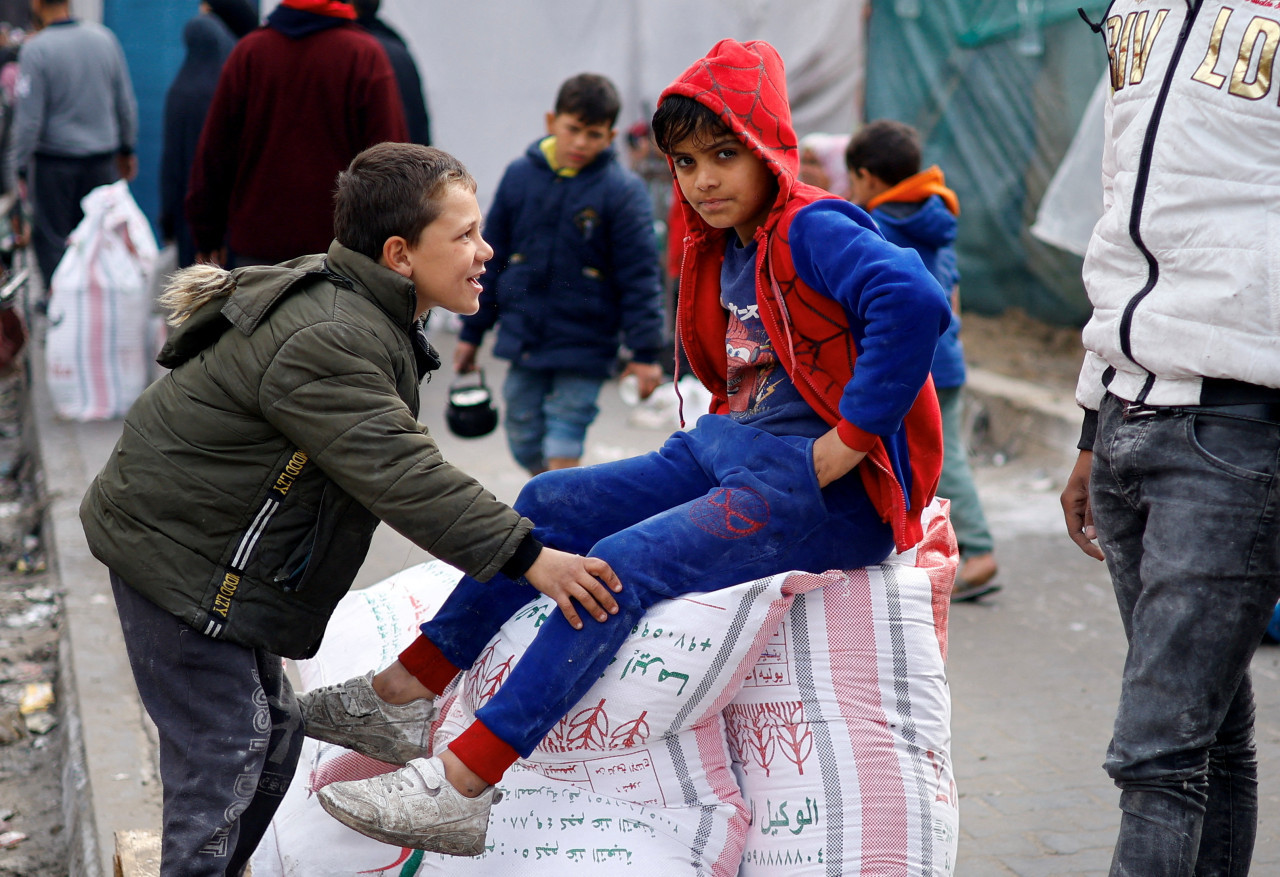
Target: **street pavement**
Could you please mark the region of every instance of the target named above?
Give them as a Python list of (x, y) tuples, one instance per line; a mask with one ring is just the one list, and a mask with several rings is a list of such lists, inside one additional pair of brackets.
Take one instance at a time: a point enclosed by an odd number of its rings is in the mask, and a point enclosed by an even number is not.
[[(1104, 566), (1082, 554), (1064, 535), (1057, 497), (1073, 459), (1062, 442), (1030, 448), (1017, 437), (1037, 427), (1017, 396), (1037, 397), (1042, 390), (997, 380), (1004, 398), (992, 410), (1022, 412), (1013, 436), (1005, 429), (1005, 465), (979, 462), (977, 477), (997, 543), (1002, 591), (978, 603), (952, 606), (948, 668), (953, 700), (953, 761), (962, 803), (958, 877), (1086, 877), (1106, 874), (1119, 815), (1118, 794), (1101, 769), (1118, 689), (1125, 644)], [(158, 827), (160, 791), (156, 773), (154, 732), (136, 700), (103, 568), (88, 554), (75, 512), (81, 496), (119, 435), (120, 423), (72, 424), (53, 419), (37, 375), (36, 421), (49, 499), (54, 554), (65, 594), (62, 706), (71, 750), (65, 775), (73, 874), (110, 874), (113, 831)], [(1254, 874), (1280, 874), (1280, 647), (1262, 648), (1254, 663), (1261, 770), (1260, 827)], [(474, 475), (502, 500), (511, 502), (526, 478), (510, 459), (500, 432), (481, 439), (457, 439), (443, 425), (449, 373), (444, 369), (424, 387), (421, 418), (437, 437), (445, 457)], [(657, 448), (669, 431), (630, 424), (632, 414), (611, 383), (602, 392), (600, 417), (590, 434), (586, 463), (617, 459)], [(356, 583), (363, 588), (429, 556), (384, 526)], [(502, 363), (487, 359), (486, 375), (497, 396), (503, 373)], [(432, 334), (448, 364), (454, 336), (437, 328)], [(1070, 434), (1071, 425), (1056, 424), (1047, 434)]]

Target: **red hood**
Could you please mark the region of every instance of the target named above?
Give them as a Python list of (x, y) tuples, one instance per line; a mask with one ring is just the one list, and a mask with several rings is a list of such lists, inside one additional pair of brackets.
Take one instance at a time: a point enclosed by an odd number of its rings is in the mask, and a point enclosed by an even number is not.
[[(757, 40), (742, 43), (729, 38), (717, 43), (704, 57), (693, 64), (661, 93), (659, 104), (668, 96), (677, 94), (692, 98), (715, 112), (738, 139), (765, 161), (779, 180), (778, 197), (765, 225), (771, 227), (776, 221), (798, 178), (799, 162), (798, 142), (792, 123), (786, 87), (784, 64), (779, 54), (769, 43)], [(690, 229), (708, 230), (707, 226), (680, 194)]]

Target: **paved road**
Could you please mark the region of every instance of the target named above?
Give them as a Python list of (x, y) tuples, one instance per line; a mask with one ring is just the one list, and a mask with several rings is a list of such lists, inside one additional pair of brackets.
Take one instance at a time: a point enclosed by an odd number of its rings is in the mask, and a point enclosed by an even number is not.
[[(1082, 554), (1064, 535), (1057, 495), (1068, 468), (1045, 462), (978, 468), (979, 484), (999, 545), (1004, 591), (983, 604), (953, 606), (948, 666), (953, 698), (953, 755), (961, 799), (961, 847), (957, 877), (1082, 877), (1106, 874), (1119, 818), (1118, 793), (1100, 767), (1110, 734), (1124, 653), (1124, 638), (1104, 566)], [(1254, 662), (1262, 788), (1260, 827), (1253, 874), (1280, 874), (1280, 647), (1262, 648)]]

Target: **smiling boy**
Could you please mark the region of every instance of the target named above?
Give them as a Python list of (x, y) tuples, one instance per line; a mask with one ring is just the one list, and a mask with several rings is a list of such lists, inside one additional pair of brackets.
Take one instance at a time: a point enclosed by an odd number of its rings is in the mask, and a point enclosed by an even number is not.
[(530, 533), (532, 524), (445, 460), (417, 417), (420, 380), (440, 363), (425, 338), (423, 315), (433, 305), (468, 314), (478, 307), (479, 278), (492, 251), (482, 238), (474, 181), (457, 160), (435, 148), (386, 143), (360, 153), (337, 181), (335, 239), (326, 254), (229, 272), (207, 265), (177, 273), (163, 298), (175, 328), (159, 359), (171, 371), (146, 390), (126, 417), (122, 439), (81, 503), (81, 518), (91, 550), (107, 566), (138, 691), (159, 732), (163, 806), (162, 875), (240, 875), (292, 779), (302, 740), (300, 714), (279, 658), (314, 655), (332, 610), (352, 583), (380, 519), (436, 556), (484, 580), (501, 570), (563, 600), (612, 602), (598, 576), (619, 587), (605, 563), (544, 548)]
[(602, 383), (613, 374), (621, 343), (631, 354), (623, 373), (638, 376), (641, 395), (647, 397), (662, 379), (656, 359), (662, 344), (663, 320), (657, 249), (649, 198), (642, 180), (619, 163), (612, 147), (620, 101), (613, 84), (603, 75), (583, 73), (563, 82), (552, 111), (546, 114), (546, 133), (506, 168), (487, 217), (486, 235), (496, 250), (479, 313), (465, 318), (454, 358), (455, 371), (468, 372), (476, 367), (476, 352), (487, 330), (498, 326), (494, 354), (511, 362), (504, 387), (507, 442), (516, 461), (532, 474), (579, 464), (587, 430), (599, 412), (596, 403)]
[(476, 720), (434, 758), (421, 744), (433, 697), (475, 660), (506, 619), (536, 596), (502, 573), (483, 585), (466, 576), (415, 642), (388, 669), (305, 695), (308, 734), (387, 760), (409, 761), (400, 771), (371, 779), (330, 784), (318, 793), (322, 806), (346, 824), (385, 842), (471, 856), (483, 851), (494, 786), (517, 757), (527, 756), (607, 668), (623, 639), (656, 601), (717, 589), (791, 570), (819, 572), (868, 566), (915, 545), (921, 538), (920, 514), (933, 495), (941, 463), (941, 423), (929, 376), (934, 347), (951, 318), (947, 298), (915, 253), (888, 244), (863, 210), (797, 180), (798, 156), (780, 57), (768, 43), (723, 41), (664, 92), (653, 121), (657, 143), (671, 159), (687, 221), (678, 331), (695, 372), (714, 395), (712, 411), (653, 453), (614, 463), (544, 473), (528, 483), (514, 506), (535, 521), (539, 541), (604, 560), (623, 580), (616, 616), (587, 606), (599, 623), (580, 623), (576, 613), (552, 613), (495, 695), (476, 714)]

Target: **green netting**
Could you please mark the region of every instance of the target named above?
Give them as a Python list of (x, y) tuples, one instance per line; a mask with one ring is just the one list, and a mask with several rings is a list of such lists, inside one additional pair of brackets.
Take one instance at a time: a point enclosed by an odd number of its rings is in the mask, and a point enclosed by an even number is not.
[[(992, 314), (1017, 306), (1040, 320), (1063, 325), (1083, 324), (1090, 310), (1080, 279), (1081, 258), (1036, 240), (1028, 231), (1040, 200), (1073, 135), (1094, 88), (1107, 66), (1103, 40), (1079, 19), (1077, 0), (893, 0), (874, 4), (867, 40), (867, 119), (896, 118), (918, 127), (925, 141), (925, 164), (939, 164), (961, 201), (959, 252), (965, 308)], [(1096, 21), (1108, 4), (1083, 3), (1086, 12)]]

